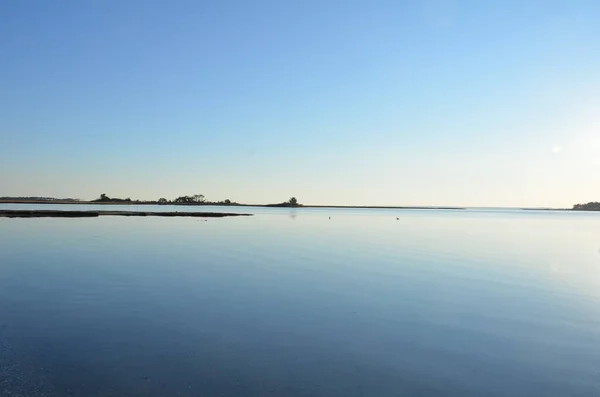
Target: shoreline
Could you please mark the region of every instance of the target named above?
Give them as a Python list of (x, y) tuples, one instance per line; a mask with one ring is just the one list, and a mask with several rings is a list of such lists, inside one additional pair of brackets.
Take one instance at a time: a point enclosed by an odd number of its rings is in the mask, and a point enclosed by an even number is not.
[(191, 206), (198, 207), (207, 206), (230, 207), (254, 207), (277, 208), (297, 209), (302, 208), (326, 208), (369, 209), (397, 209), (402, 210), (408, 209), (431, 210), (466, 210), (466, 207), (444, 206), (355, 206), (333, 205), (308, 205), (288, 206), (268, 204), (232, 204), (228, 205), (218, 204), (180, 204), (174, 203), (162, 204), (151, 202), (104, 202), (82, 201), (62, 201), (26, 200), (0, 200), (0, 204), (37, 204), (60, 205), (128, 205), (140, 206), (151, 205), (185, 207)]
[(534, 211), (575, 211), (575, 210), (568, 208), (520, 208), (521, 210)]
[[(208, 203), (202, 204), (194, 203), (190, 204), (182, 203), (172, 203), (162, 204), (155, 202), (106, 202), (84, 201), (52, 200), (0, 200), (0, 204), (14, 204), (69, 205), (89, 205), (112, 206), (116, 205), (131, 206), (147, 206), (194, 207), (212, 206), (213, 207), (246, 207), (269, 208), (302, 209), (300, 208), (363, 209), (383, 209), (406, 210), (466, 210), (471, 207), (449, 206), (358, 206), (336, 205), (304, 205), (292, 206), (276, 204), (228, 204)], [(529, 211), (544, 211), (593, 212), (599, 210), (589, 209), (557, 208), (542, 207), (507, 207), (506, 209)], [(484, 209), (487, 207), (474, 207), (473, 208)], [(493, 209), (497, 209), (497, 207), (489, 207)], [(237, 214), (240, 215), (248, 215), (246, 214)], [(107, 211), (99, 211), (104, 213)], [(137, 211), (142, 213), (145, 211)]]

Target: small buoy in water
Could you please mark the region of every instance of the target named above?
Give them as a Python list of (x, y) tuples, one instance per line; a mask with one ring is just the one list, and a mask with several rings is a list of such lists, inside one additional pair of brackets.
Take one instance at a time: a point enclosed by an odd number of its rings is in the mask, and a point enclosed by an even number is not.
[(399, 220), (398, 216), (396, 219), (397, 220)]
[(330, 215), (329, 218), (330, 219), (331, 219)]

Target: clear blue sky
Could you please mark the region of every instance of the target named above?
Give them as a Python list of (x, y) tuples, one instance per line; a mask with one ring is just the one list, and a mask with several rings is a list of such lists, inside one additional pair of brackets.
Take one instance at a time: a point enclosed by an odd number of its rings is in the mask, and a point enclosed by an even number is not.
[(305, 204), (392, 205), (561, 206), (600, 199), (600, 1), (398, 1), (341, 1), (283, 0), (263, 1), (5, 0), (0, 3), (0, 196), (50, 196), (92, 199), (105, 192), (110, 196), (150, 199), (200, 193), (213, 200), (228, 199), (252, 203), (279, 202), (296, 195)]

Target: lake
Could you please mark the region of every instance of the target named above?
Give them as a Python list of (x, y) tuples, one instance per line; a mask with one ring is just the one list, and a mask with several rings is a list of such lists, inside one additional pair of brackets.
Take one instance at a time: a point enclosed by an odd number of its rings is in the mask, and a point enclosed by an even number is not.
[[(251, 213), (255, 216), (217, 219), (130, 217), (0, 219), (0, 396), (33, 396), (390, 396), (597, 396), (600, 392), (600, 213), (470, 209), (466, 210), (302, 209), (235, 207), (98, 206), (110, 210), (189, 210)], [(0, 209), (96, 209), (81, 205), (3, 205)]]

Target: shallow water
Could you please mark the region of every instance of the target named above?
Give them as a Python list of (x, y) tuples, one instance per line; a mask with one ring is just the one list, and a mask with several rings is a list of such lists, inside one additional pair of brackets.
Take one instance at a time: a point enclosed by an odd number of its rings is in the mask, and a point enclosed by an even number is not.
[(0, 395), (95, 396), (484, 396), (591, 396), (600, 394), (600, 214), (520, 210), (415, 211), (350, 209), (291, 209), (218, 207), (219, 211), (255, 213), (253, 217), (199, 220), (191, 218), (0, 219), (0, 383)]

